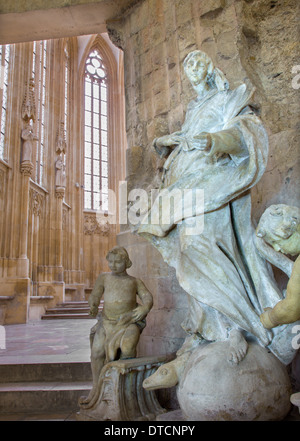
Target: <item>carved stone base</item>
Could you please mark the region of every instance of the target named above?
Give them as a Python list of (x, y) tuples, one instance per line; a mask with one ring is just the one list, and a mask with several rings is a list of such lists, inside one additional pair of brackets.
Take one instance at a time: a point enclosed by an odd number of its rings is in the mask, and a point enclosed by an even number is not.
[(76, 416), (77, 420), (82, 421), (130, 421), (155, 420), (156, 416), (167, 411), (162, 408), (157, 399), (154, 391), (147, 391), (143, 388), (142, 383), (148, 376), (152, 375), (159, 366), (170, 359), (166, 356), (159, 356), (157, 357), (147, 357), (124, 360), (119, 360), (108, 363), (103, 368), (100, 379), (101, 383), (99, 396), (95, 404), (88, 408), (84, 404), (80, 404), (80, 410)]

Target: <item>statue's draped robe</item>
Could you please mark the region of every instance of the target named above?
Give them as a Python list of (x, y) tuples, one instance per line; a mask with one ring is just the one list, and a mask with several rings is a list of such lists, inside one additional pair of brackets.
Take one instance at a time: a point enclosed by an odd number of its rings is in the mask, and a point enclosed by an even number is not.
[[(139, 228), (138, 233), (148, 239), (159, 251), (167, 263), (176, 269), (176, 275), (180, 285), (188, 294), (190, 312), (182, 326), (188, 333), (201, 335), (206, 341), (224, 340), (232, 328), (239, 328), (254, 336), (266, 347), (272, 339), (272, 332), (264, 328), (260, 321), (259, 316), (265, 307), (272, 307), (283, 298), (276, 284), (270, 267), (258, 253), (254, 245), (253, 238), (254, 228), (251, 222), (251, 202), (249, 189), (255, 185), (265, 171), (268, 152), (268, 142), (266, 133), (259, 119), (254, 114), (249, 106), (250, 95), (246, 89), (246, 85), (242, 85), (236, 89), (220, 92), (213, 90), (204, 97), (190, 103), (182, 129), (182, 142), (176, 146), (165, 162), (162, 191)], [(168, 223), (151, 224), (151, 219), (164, 219), (164, 207), (169, 207), (164, 201), (169, 192), (188, 189), (204, 189), (204, 204), (195, 204), (184, 201), (184, 211), (177, 201)], [(222, 151), (234, 152), (229, 154), (209, 154), (198, 147), (194, 137), (204, 132), (210, 133), (212, 137), (211, 151), (218, 151), (218, 146), (222, 145)], [(199, 225), (204, 221), (203, 232), (196, 234), (186, 234), (191, 219), (197, 220)]]

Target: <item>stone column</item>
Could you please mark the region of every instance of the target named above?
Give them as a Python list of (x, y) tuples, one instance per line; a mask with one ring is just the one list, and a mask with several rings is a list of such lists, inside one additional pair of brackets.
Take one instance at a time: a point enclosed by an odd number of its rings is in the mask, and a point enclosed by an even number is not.
[(62, 264), (63, 244), (63, 230), (62, 226), (63, 218), (63, 201), (65, 193), (65, 187), (56, 187), (55, 193), (57, 204), (56, 233), (56, 257), (57, 277), (57, 281), (63, 282), (63, 269)]
[(20, 229), (21, 227), (20, 236), (20, 259), (27, 259), (27, 250), (28, 228), (29, 202), (29, 182), (33, 169), (33, 164), (29, 161), (25, 161), (21, 163), (20, 170), (22, 174), (22, 186), (21, 209), (21, 222)]

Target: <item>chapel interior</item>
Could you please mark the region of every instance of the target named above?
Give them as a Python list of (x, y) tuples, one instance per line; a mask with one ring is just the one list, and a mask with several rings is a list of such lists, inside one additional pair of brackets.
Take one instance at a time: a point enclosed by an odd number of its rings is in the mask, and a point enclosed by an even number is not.
[[(132, 262), (129, 274), (142, 280), (153, 295), (153, 305), (138, 345), (138, 357), (176, 353), (186, 335), (180, 325), (187, 314), (186, 294), (179, 284), (174, 271), (151, 244), (131, 231), (124, 209), (127, 195), (134, 189), (158, 188), (162, 162), (153, 152), (152, 141), (159, 136), (180, 130), (187, 106), (194, 93), (183, 73), (182, 62), (189, 52), (201, 48), (225, 74), (232, 88), (244, 82), (255, 89), (256, 110), (268, 134), (269, 156), (265, 173), (251, 191), (253, 221), (256, 225), (264, 210), (272, 204), (286, 204), (299, 207), (299, 0), (59, 0), (6, 1), (0, 0), (1, 118), (0, 151), (0, 393), (3, 397), (0, 407), (0, 419), (36, 419), (40, 407), (45, 415), (60, 413), (60, 419), (73, 419), (78, 397), (91, 381), (89, 362), (89, 333), (93, 322), (88, 313), (88, 300), (100, 272), (108, 271), (106, 254), (115, 245), (125, 246)], [(22, 394), (28, 384), (62, 381), (69, 394), (56, 409), (50, 398), (38, 398), (38, 386), (32, 387), (27, 403)], [(288, 368), (295, 392), (300, 390), (300, 351)], [(158, 392), (164, 407), (177, 410), (176, 392), (172, 389)], [(289, 278), (274, 266), (275, 279), (283, 290)], [(59, 378), (57, 365), (65, 366), (65, 378)]]

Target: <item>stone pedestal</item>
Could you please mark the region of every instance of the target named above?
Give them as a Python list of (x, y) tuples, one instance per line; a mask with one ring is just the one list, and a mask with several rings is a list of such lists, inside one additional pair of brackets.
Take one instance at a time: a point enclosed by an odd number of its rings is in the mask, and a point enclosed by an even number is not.
[(99, 390), (99, 395), (96, 402), (92, 405), (80, 405), (80, 410), (77, 414), (77, 420), (82, 421), (146, 421), (155, 420), (156, 416), (166, 412), (159, 403), (157, 399), (154, 391), (146, 391), (142, 385), (143, 381), (149, 376), (162, 364), (166, 362), (168, 357), (164, 356), (146, 357), (133, 359), (113, 361), (105, 365), (101, 372)]

